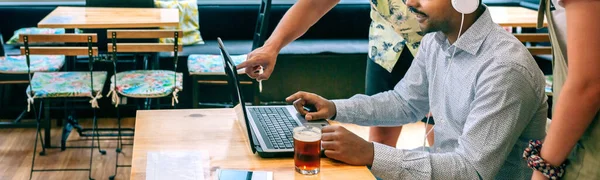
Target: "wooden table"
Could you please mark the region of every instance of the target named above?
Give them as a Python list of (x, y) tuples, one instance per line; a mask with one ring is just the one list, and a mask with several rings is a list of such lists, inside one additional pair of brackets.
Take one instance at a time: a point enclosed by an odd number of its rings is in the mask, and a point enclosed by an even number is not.
[(63, 28), (70, 29), (79, 28), (83, 29), (100, 28), (139, 28), (166, 27), (177, 26), (179, 22), (179, 13), (177, 9), (145, 8), (101, 8), (79, 7), (58, 7), (54, 10), (38, 23), (38, 27), (43, 28)]
[[(523, 27), (526, 28), (535, 28), (537, 25), (538, 16), (538, 12), (533, 10), (528, 9), (521, 7), (511, 7), (495, 6), (491, 6), (493, 7), (488, 7), (492, 17), (493, 21), (497, 23), (501, 26)], [(547, 25), (545, 21), (544, 26)]]
[[(144, 180), (146, 176), (147, 152), (152, 151), (189, 150), (206, 150), (210, 155), (211, 179), (215, 176), (216, 169), (221, 168), (272, 171), (275, 179), (375, 179), (365, 166), (351, 166), (325, 158), (321, 158), (321, 172), (315, 176), (306, 176), (298, 174), (294, 170), (293, 158), (262, 158), (251, 152), (249, 145), (238, 125), (237, 118), (233, 109), (194, 109), (192, 110), (154, 110), (137, 112), (132, 159), (131, 179)], [(354, 126), (349, 124), (348, 129), (352, 130)]]
[[(79, 7), (58, 7), (38, 23), (38, 27), (43, 28), (99, 28), (131, 28), (154, 27), (177, 26), (179, 19), (178, 9), (141, 8), (101, 8)], [(537, 22), (537, 11), (532, 10), (521, 7), (511, 7), (493, 6), (489, 7), (493, 20), (502, 26), (535, 27)]]
[[(147, 28), (170, 27), (177, 26), (179, 23), (179, 13), (178, 9), (144, 8), (105, 8), (83, 7), (58, 7), (54, 10), (38, 23), (38, 28), (65, 28), (67, 31), (72, 33), (74, 28), (85, 29), (99, 29), (122, 28)], [(51, 138), (50, 133), (50, 125), (45, 126), (45, 140), (46, 146), (50, 147)], [(101, 37), (98, 42), (106, 42), (106, 37)], [(106, 46), (100, 46), (100, 51), (106, 51)], [(70, 59), (69, 63), (74, 62)]]

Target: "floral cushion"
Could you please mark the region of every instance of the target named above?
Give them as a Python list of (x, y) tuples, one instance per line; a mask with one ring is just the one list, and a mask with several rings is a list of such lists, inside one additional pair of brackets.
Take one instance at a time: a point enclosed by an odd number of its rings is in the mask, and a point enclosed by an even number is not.
[[(59, 71), (65, 63), (65, 56), (61, 55), (31, 55), (30, 60), (31, 72), (46, 72)], [(6, 56), (4, 57), (0, 57), (0, 73), (9, 74), (27, 74), (26, 56)]]
[[(171, 8), (179, 10), (179, 25), (176, 27), (166, 27), (162, 29), (181, 29), (183, 32), (182, 38), (180, 38), (178, 42), (184, 45), (199, 44), (205, 44), (201, 36), (199, 29), (199, 22), (198, 7), (197, 0), (155, 0), (155, 6), (158, 8)], [(174, 38), (162, 38), (159, 42), (166, 43), (174, 43)]]
[[(170, 95), (174, 90), (174, 76), (173, 71), (163, 70), (134, 70), (132, 71), (128, 71), (117, 73), (117, 86), (116, 88), (118, 93), (125, 96), (137, 98), (145, 98), (164, 97)], [(177, 77), (176, 86), (180, 91), (183, 89), (182, 82), (183, 77), (182, 73), (177, 73)], [(111, 87), (115, 87), (114, 84), (114, 75), (111, 79)]]
[(18, 44), (19, 35), (22, 34), (65, 34), (65, 29), (63, 28), (43, 28), (29, 27), (27, 28), (22, 28), (15, 31), (13, 36), (5, 43), (8, 44)]
[[(194, 54), (193, 54), (188, 57), (188, 67), (190, 75), (197, 75), (218, 74), (224, 74), (224, 67), (223, 60), (221, 55)], [(233, 63), (237, 65), (245, 61), (248, 55), (237, 55), (231, 56)]]
[[(80, 71), (82, 72), (40, 72), (34, 73), (31, 83), (32, 89), (34, 93), (34, 98), (57, 97), (91, 97), (92, 95), (90, 91), (91, 87), (90, 72)], [(93, 71), (94, 87), (94, 96), (103, 89), (106, 80), (107, 72)], [(30, 89), (28, 86), (27, 93), (29, 94)]]

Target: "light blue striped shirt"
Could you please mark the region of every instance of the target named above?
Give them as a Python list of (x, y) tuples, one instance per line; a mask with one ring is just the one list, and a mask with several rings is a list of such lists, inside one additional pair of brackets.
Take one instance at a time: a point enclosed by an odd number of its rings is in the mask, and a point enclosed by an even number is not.
[[(374, 160), (371, 170), (375, 175), (385, 179), (530, 179), (532, 172), (521, 158), (522, 153), (530, 139), (542, 139), (545, 135), (545, 126), (547, 114), (547, 98), (544, 92), (545, 82), (543, 74), (526, 48), (512, 35), (493, 22), (487, 7), (485, 11), (477, 20), (453, 45), (449, 44), (444, 34), (440, 32), (427, 34), (423, 39), (419, 51), (405, 77), (392, 90), (371, 96), (358, 95), (346, 100), (334, 100), (337, 110), (336, 121), (373, 126), (397, 126), (417, 122), (430, 110), (435, 118), (435, 143), (428, 152), (417, 150), (403, 150), (375, 143)], [(450, 57), (456, 47), (454, 58)]]

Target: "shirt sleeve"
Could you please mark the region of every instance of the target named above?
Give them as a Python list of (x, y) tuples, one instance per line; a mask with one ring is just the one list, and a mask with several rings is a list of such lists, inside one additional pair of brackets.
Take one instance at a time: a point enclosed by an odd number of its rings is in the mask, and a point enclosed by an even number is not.
[(477, 82), (474, 99), (462, 132), (458, 139), (458, 145), (455, 151), (441, 153), (398, 149), (380, 144), (374, 143), (374, 160), (372, 166), (372, 172), (378, 177), (385, 179), (493, 179), (500, 169), (523, 131), (530, 122), (534, 114), (544, 99), (540, 95), (541, 88), (534, 88), (538, 84), (531, 83), (533, 78), (524, 68), (517, 65), (509, 66), (502, 65), (488, 68), (487, 72), (483, 72)]
[(429, 111), (428, 96), (428, 89), (427, 68), (425, 59), (422, 55), (427, 54), (425, 48), (422, 47), (410, 67), (403, 79), (392, 90), (376, 94), (372, 96), (362, 95), (356, 95), (348, 99), (342, 100), (333, 100), (337, 112), (335, 120), (355, 124), (369, 126), (373, 125), (382, 126), (398, 126), (409, 123), (415, 122), (420, 119)]

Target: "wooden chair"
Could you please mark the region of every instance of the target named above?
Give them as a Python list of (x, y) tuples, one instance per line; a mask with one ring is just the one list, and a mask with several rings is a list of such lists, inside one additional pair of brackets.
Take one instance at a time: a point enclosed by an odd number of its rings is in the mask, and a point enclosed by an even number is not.
[[(177, 72), (178, 53), (182, 51), (183, 47), (178, 43), (178, 38), (183, 35), (183, 31), (179, 30), (107, 30), (107, 37), (113, 41), (108, 44), (108, 51), (112, 53), (112, 60), (115, 74), (111, 78), (111, 89), (108, 96), (111, 96), (113, 102), (117, 110), (118, 126), (118, 143), (116, 151), (116, 157), (115, 173), (108, 179), (114, 179), (117, 173), (118, 167), (130, 167), (130, 165), (122, 165), (118, 164), (118, 158), (123, 148), (121, 129), (121, 119), (119, 113), (120, 96), (132, 98), (160, 98), (170, 96), (173, 98), (171, 104), (174, 108), (178, 100), (178, 92), (183, 90), (182, 80), (183, 76), (182, 73)], [(134, 70), (121, 72), (117, 72), (117, 53), (157, 53), (159, 52), (174, 52), (174, 57), (173, 61), (174, 67), (173, 71), (167, 70)], [(159, 38), (175, 38), (174, 43), (118, 43), (117, 39), (157, 39)], [(145, 107), (150, 109), (150, 106)]]
[[(521, 34), (514, 34), (514, 36), (522, 42), (524, 43), (528, 42), (533, 43), (548, 43), (550, 42), (549, 35), (546, 33), (523, 33)], [(550, 46), (529, 46), (531, 47), (527, 47), (531, 54), (535, 56), (536, 55), (548, 55), (552, 54), (552, 51)]]
[[(98, 142), (98, 149), (101, 154), (107, 153), (100, 149), (99, 140), (94, 129), (97, 128), (96, 108), (99, 108), (97, 100), (102, 97), (101, 93), (106, 78), (107, 72), (93, 71), (94, 61), (94, 57), (98, 55), (97, 47), (93, 45), (97, 40), (97, 34), (83, 34), (43, 35), (21, 34), (18, 39), (25, 44), (20, 49), (22, 55), (25, 55), (28, 78), (29, 85), (26, 90), (28, 107), (28, 112), (36, 99), (44, 99), (39, 105), (44, 104), (46, 127), (45, 136), (47, 141), (50, 134), (49, 103), (49, 99), (60, 98), (90, 98), (89, 101), (93, 110), (93, 116), (92, 139), (90, 150), (89, 168), (85, 169), (34, 169), (38, 140), (42, 138), (40, 131), (40, 117), (37, 115), (35, 106), (33, 107), (36, 118), (37, 125), (30, 179), (34, 172), (61, 171), (88, 171), (88, 178), (92, 179), (91, 175), (92, 167), (94, 144), (95, 138)], [(32, 67), (32, 55), (56, 55), (71, 56), (86, 55), (89, 59), (89, 71), (73, 72), (37, 72), (31, 77)], [(39, 42), (78, 43), (87, 44), (84, 46), (71, 46), (68, 44), (65, 46), (54, 46), (34, 47), (29, 44)], [(50, 141), (45, 143), (40, 140), (42, 147), (42, 151), (39, 155), (45, 155), (46, 147), (50, 148)]]
[[(523, 33), (521, 34), (514, 34), (517, 39), (524, 43), (549, 43), (550, 39), (548, 33)], [(528, 46), (527, 48), (529, 51), (533, 56), (542, 55), (550, 55), (552, 54), (552, 50), (551, 46)], [(546, 86), (545, 91), (547, 96), (553, 96), (552, 91), (552, 75), (546, 75)]]
[[(199, 95), (200, 84), (207, 85), (227, 85), (227, 77), (224, 72), (223, 67), (224, 67), (223, 60), (219, 54), (191, 54), (188, 58), (188, 67), (189, 73), (193, 80), (192, 86), (193, 100), (193, 107), (196, 108), (199, 106)], [(270, 16), (271, 0), (259, 0), (261, 1), (253, 38), (252, 50), (261, 47), (264, 43), (268, 25), (268, 21)], [(248, 77), (249, 80), (241, 81), (240, 84), (245, 85), (252, 85), (254, 90), (253, 97), (253, 104), (260, 104), (258, 83), (254, 80), (250, 80)], [(247, 56), (245, 53), (241, 55), (232, 55), (231, 57), (235, 64), (236, 65), (241, 63), (246, 60)], [(203, 104), (211, 106), (220, 106), (229, 107), (229, 105), (204, 103)], [(240, 74), (244, 74), (241, 71)]]
[[(26, 56), (22, 55), (6, 55), (4, 51), (4, 45), (2, 37), (0, 33), (0, 86), (5, 86), (3, 88), (9, 85), (24, 84), (28, 84), (28, 80), (26, 60)], [(65, 63), (65, 55), (30, 55), (31, 66), (30, 73), (41, 72), (50, 72), (59, 71)], [(0, 127), (35, 127), (35, 123), (23, 123), (19, 121), (25, 116), (27, 111), (24, 108), (20, 115), (12, 122), (0, 122)], [(10, 107), (2, 107), (1, 109), (5, 110), (10, 109)], [(4, 97), (5, 100), (11, 97)]]

